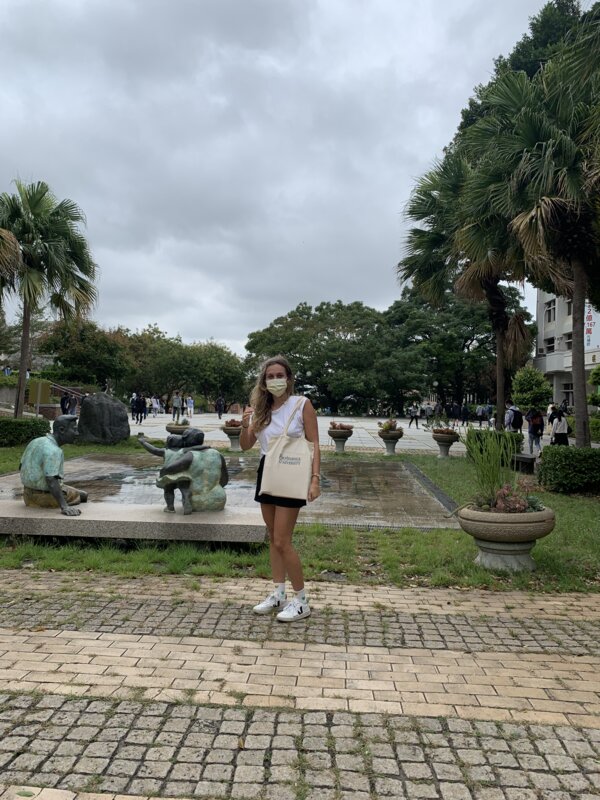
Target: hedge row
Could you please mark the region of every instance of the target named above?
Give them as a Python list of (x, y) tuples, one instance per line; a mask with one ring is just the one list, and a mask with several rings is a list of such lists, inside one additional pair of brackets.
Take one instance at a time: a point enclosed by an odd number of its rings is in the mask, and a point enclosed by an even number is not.
[(45, 434), (50, 431), (50, 424), (47, 419), (39, 418), (21, 418), (17, 419), (6, 417), (0, 417), (0, 446), (4, 447), (25, 444), (37, 437)]
[(543, 487), (550, 491), (566, 493), (587, 492), (595, 492), (600, 490), (600, 449), (594, 448), (580, 448), (560, 446), (548, 446), (543, 449), (537, 476), (540, 483)]

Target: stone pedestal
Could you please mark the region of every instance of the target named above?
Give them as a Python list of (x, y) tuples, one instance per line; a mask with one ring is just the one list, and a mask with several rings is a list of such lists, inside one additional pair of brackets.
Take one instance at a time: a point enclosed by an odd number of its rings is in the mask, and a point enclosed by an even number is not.
[(336, 451), (335, 449), (336, 454), (343, 454), (345, 450), (345, 445), (348, 438), (353, 434), (352, 430), (337, 429), (333, 429), (329, 428), (328, 435), (334, 440)]
[(241, 452), (242, 450), (240, 445), (241, 427), (223, 426), (222, 429), (226, 434), (230, 440), (230, 444), (229, 449), (233, 452)]
[(450, 447), (459, 440), (459, 436), (455, 434), (433, 433), (432, 437), (439, 447), (439, 453), (438, 458), (448, 458)]
[(386, 449), (386, 456), (395, 455), (396, 444), (403, 435), (403, 430), (391, 430), (389, 431), (380, 431), (378, 435), (384, 442)]
[(536, 541), (522, 542), (493, 542), (479, 539), (475, 537), (474, 539), (479, 551), (474, 563), (488, 569), (507, 572), (534, 571), (537, 567), (530, 553)]

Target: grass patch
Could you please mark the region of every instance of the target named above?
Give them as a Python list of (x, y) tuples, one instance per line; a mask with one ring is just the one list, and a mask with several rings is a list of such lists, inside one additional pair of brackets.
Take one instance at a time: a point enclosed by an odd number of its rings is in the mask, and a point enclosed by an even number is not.
[[(548, 492), (537, 486), (533, 491), (545, 505), (553, 509), (556, 515), (556, 525), (552, 533), (535, 544), (533, 554), (538, 570), (532, 574), (523, 573), (512, 577), (497, 575), (478, 569), (464, 550), (464, 545), (458, 543), (456, 553), (451, 549), (446, 551), (447, 574), (444, 578), (439, 556), (444, 542), (432, 540), (432, 549), (437, 551), (431, 555), (432, 577), (444, 581), (441, 585), (452, 585), (452, 578), (456, 577), (458, 585), (490, 586), (494, 588), (529, 589), (537, 591), (600, 591), (600, 498), (596, 496), (566, 495)], [(465, 458), (438, 459), (432, 456), (412, 455), (406, 457), (460, 505), (469, 501), (473, 493), (475, 467)], [(459, 531), (455, 534), (466, 541), (473, 557), (477, 551), (470, 537)], [(415, 553), (414, 562), (422, 564), (422, 557)]]

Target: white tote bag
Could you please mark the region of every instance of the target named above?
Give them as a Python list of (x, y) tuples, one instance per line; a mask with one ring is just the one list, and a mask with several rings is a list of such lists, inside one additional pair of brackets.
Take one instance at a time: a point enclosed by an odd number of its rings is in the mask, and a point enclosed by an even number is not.
[(292, 419), (302, 403), (304, 398), (300, 398), (293, 410), (282, 434), (271, 438), (269, 442), (265, 459), (260, 492), (266, 494), (293, 499), (306, 500), (310, 486), (314, 447), (313, 443), (308, 441), (305, 436), (295, 437), (288, 436), (287, 432)]

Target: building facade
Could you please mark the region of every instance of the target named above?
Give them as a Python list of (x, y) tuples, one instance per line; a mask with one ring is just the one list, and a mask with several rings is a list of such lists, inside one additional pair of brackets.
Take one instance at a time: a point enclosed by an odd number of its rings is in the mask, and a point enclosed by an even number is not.
[[(572, 354), (572, 339), (573, 335), (572, 316), (572, 303), (570, 299), (561, 297), (538, 290), (536, 316), (538, 330), (534, 366), (546, 375), (553, 388), (553, 399), (557, 404), (566, 399), (569, 405), (573, 405)], [(594, 310), (591, 304), (586, 302), (584, 322), (584, 339), (586, 375), (600, 363), (600, 314)], [(588, 392), (592, 394), (597, 388), (588, 384)]]

